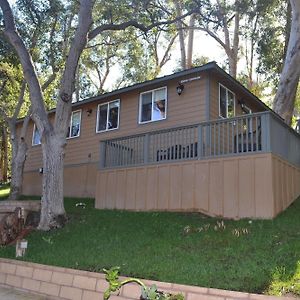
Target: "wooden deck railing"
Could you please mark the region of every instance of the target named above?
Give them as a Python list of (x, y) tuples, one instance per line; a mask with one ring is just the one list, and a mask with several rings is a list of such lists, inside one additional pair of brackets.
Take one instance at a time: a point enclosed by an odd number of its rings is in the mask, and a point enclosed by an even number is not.
[[(161, 163), (184, 160), (201, 159), (225, 156), (232, 156), (252, 153), (267, 152), (274, 152), (285, 157), (295, 164), (300, 165), (299, 157), (300, 149), (300, 135), (282, 121), (278, 116), (271, 112), (263, 112), (226, 119), (221, 119), (188, 126), (179, 127), (142, 134), (102, 141), (100, 145), (100, 168), (106, 168), (132, 166)], [(284, 139), (285, 143), (281, 143)]]

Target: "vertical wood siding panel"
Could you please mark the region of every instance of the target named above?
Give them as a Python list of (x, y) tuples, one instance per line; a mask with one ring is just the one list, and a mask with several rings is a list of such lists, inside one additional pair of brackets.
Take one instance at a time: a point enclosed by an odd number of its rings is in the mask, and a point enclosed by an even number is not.
[(158, 187), (157, 168), (155, 167), (150, 167), (147, 171), (147, 209), (150, 210), (157, 209)]
[(281, 184), (280, 179), (279, 172), (280, 174), (279, 162), (277, 158), (273, 158), (273, 180), (274, 184), (273, 185), (275, 206), (275, 213), (278, 214), (283, 209), (281, 199), (280, 193), (281, 189), (280, 184)]
[(238, 216), (239, 207), (238, 192), (238, 184), (239, 180), (238, 175), (238, 161), (236, 160), (227, 160), (229, 161), (224, 161), (224, 216), (226, 217), (233, 218), (237, 218)]
[(255, 189), (254, 184), (254, 163), (252, 158), (245, 159), (239, 159), (239, 183), (238, 187), (239, 189), (238, 193), (239, 197), (239, 217), (255, 217), (255, 204), (254, 197), (255, 197), (254, 193)]
[(159, 166), (158, 169), (158, 197), (157, 208), (160, 210), (164, 210), (168, 209), (170, 185), (170, 170), (169, 166)]
[(272, 191), (272, 179), (271, 158), (269, 155), (268, 158), (254, 158), (255, 172), (255, 199), (256, 213), (256, 217), (261, 218), (265, 218), (267, 217), (272, 218), (274, 215), (274, 205)]
[(135, 209), (135, 205), (136, 189), (136, 169), (129, 169), (127, 170), (126, 181), (126, 199), (125, 208), (128, 209), (132, 210)]
[(97, 179), (98, 177), (97, 184), (97, 196), (98, 194), (97, 200), (100, 199), (98, 200), (100, 201), (96, 201), (97, 205), (97, 208), (101, 208), (99, 209), (105, 208), (107, 207), (106, 202), (106, 188), (107, 186), (106, 181), (107, 177), (107, 173), (98, 172), (98, 174)]
[(115, 209), (116, 207), (116, 183), (117, 185), (116, 176), (116, 172), (113, 170), (112, 170), (108, 173), (107, 180), (107, 187), (106, 200), (106, 204), (108, 209)]
[(182, 182), (181, 171), (181, 167), (177, 165), (174, 165), (170, 166), (170, 191), (169, 208), (173, 210), (180, 210), (181, 208), (181, 190)]
[(201, 210), (208, 211), (209, 209), (209, 164), (207, 163), (200, 162), (196, 162), (195, 173), (195, 208), (201, 208)]
[(139, 168), (141, 169), (137, 169), (136, 182), (137, 180), (136, 186), (137, 190), (136, 191), (136, 209), (139, 210), (146, 210), (146, 169), (144, 168)]
[(211, 162), (210, 164), (209, 195), (210, 200), (209, 205), (209, 212), (217, 216), (222, 215), (223, 211), (223, 167), (222, 162), (218, 161), (219, 162)]
[(90, 197), (90, 198), (94, 197), (95, 193), (96, 186), (97, 170), (97, 164), (89, 164), (88, 167), (88, 171), (86, 185), (86, 193), (87, 193), (85, 197)]
[(116, 187), (116, 208), (119, 209), (125, 209), (126, 188), (126, 171), (124, 170), (118, 170), (117, 175), (117, 183), (115, 189)]
[(190, 164), (186, 164), (182, 165), (182, 201), (181, 206), (183, 210), (192, 209), (194, 209), (194, 180), (195, 174), (194, 167), (194, 163), (192, 164), (188, 163)]

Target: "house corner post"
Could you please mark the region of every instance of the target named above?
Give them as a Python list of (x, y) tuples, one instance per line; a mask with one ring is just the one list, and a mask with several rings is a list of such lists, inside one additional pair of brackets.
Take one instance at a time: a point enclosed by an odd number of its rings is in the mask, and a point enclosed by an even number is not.
[(261, 117), (261, 130), (262, 142), (261, 140), (262, 146), (262, 151), (265, 152), (271, 152), (271, 134), (272, 136), (271, 129), (271, 112), (265, 112)]

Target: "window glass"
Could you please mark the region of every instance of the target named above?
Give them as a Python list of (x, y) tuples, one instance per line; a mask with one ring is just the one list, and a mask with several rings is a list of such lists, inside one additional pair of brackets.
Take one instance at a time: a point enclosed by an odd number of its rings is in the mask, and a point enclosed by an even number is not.
[(220, 116), (226, 118), (227, 116), (226, 101), (227, 103), (226, 98), (226, 89), (222, 86), (220, 86)]
[(80, 132), (80, 125), (81, 115), (81, 111), (77, 111), (72, 113), (71, 122), (71, 129), (69, 135), (69, 137), (74, 137), (79, 136)]
[(113, 129), (117, 129), (119, 125), (119, 118), (120, 102), (118, 99), (117, 101), (113, 101), (108, 103), (102, 104), (98, 106), (98, 117), (97, 132), (109, 130)]
[(75, 111), (77, 112), (72, 112), (69, 129), (68, 130), (67, 138), (74, 137), (78, 137), (80, 134), (80, 129), (81, 115), (81, 111)]
[(165, 97), (165, 89), (162, 89), (154, 91), (154, 98), (153, 113), (152, 120), (160, 120), (165, 118), (165, 105), (166, 101)]
[(119, 101), (117, 101), (109, 103), (109, 114), (108, 125), (108, 129), (114, 129), (118, 127), (119, 111)]
[(145, 122), (152, 121), (161, 120), (166, 118), (166, 101), (167, 103), (166, 94), (166, 88), (162, 88), (152, 91), (151, 91), (141, 94), (141, 99), (140, 103), (141, 107), (140, 123)]
[(235, 116), (235, 97), (234, 93), (233, 93), (225, 87), (221, 85), (219, 85), (219, 113), (220, 117), (226, 118), (230, 118)]
[(103, 104), (105, 105), (100, 105), (98, 111), (98, 126), (97, 131), (102, 131), (106, 130), (107, 118), (108, 104)]
[(234, 117), (234, 94), (228, 90), (227, 91), (227, 102), (228, 112), (227, 117), (229, 118)]
[(152, 92), (148, 93), (146, 93), (142, 94), (141, 99), (141, 122), (151, 121), (152, 107)]
[(36, 126), (34, 125), (33, 137), (32, 141), (32, 145), (37, 145), (41, 144), (41, 139), (40, 134)]

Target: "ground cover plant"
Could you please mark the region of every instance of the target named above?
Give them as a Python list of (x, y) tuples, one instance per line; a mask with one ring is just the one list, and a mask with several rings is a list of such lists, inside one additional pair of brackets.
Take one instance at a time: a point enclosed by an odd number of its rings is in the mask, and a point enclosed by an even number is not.
[[(72, 199), (66, 198), (65, 204), (69, 218), (67, 225), (62, 229), (46, 232), (32, 232), (28, 237), (28, 248), (24, 260), (46, 264), (102, 272), (103, 268), (109, 269), (114, 266), (120, 266), (122, 275), (134, 277), (224, 289), (278, 295), (300, 295), (300, 198), (286, 211), (274, 220), (247, 220), (235, 221), (212, 218), (196, 213), (134, 212), (111, 210), (95, 210), (93, 199)], [(12, 246), (0, 248), (0, 257), (15, 258), (15, 248)]]

